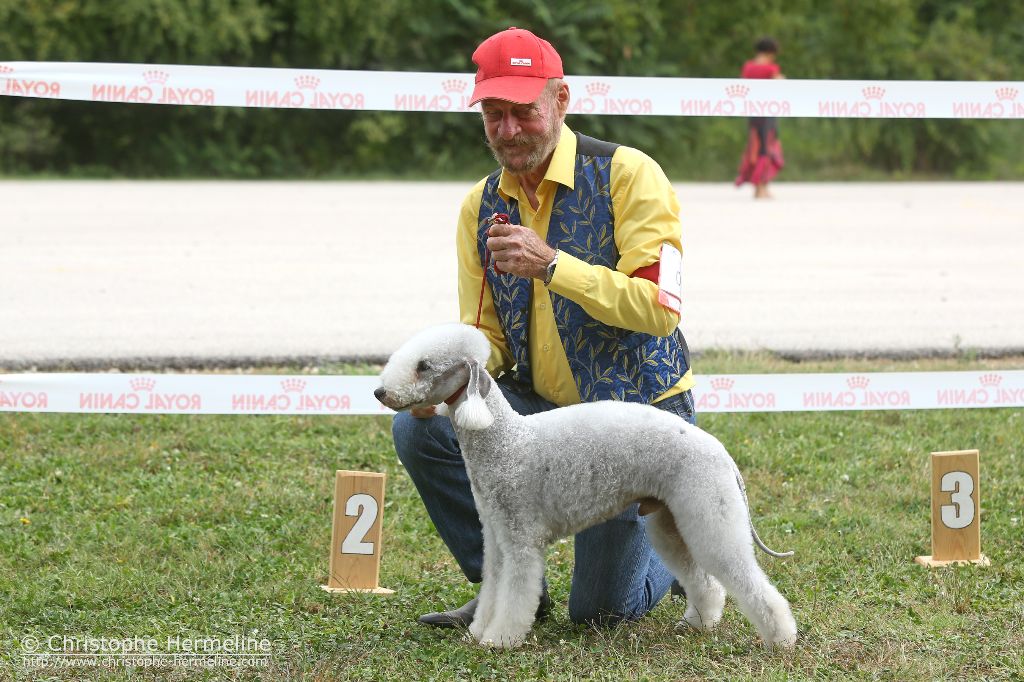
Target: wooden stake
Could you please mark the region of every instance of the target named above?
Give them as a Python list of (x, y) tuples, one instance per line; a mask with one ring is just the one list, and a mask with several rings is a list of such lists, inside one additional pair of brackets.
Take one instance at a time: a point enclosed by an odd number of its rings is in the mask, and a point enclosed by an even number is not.
[(962, 563), (970, 563), (987, 566), (991, 562), (980, 552), (980, 517), (979, 450), (931, 452), (932, 478), (932, 556), (917, 556), (915, 561), (923, 566), (936, 567)]
[(378, 586), (381, 549), (382, 521), (386, 475), (382, 473), (348, 471), (338, 470), (336, 476), (329, 579), (328, 584), (320, 586), (326, 591), (334, 593), (361, 592), (376, 594), (393, 594), (394, 591)]

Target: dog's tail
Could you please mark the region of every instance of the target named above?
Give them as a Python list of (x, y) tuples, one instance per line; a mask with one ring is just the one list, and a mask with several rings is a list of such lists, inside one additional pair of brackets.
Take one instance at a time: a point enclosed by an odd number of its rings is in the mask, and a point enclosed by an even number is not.
[(748, 520), (752, 537), (756, 545), (763, 551), (771, 556), (779, 558), (784, 558), (794, 555), (794, 551), (782, 552), (778, 552), (770, 548), (762, 541), (754, 527), (750, 511), (749, 504), (745, 489), (745, 485), (741, 474), (734, 461), (732, 463), (735, 475), (748, 515)]

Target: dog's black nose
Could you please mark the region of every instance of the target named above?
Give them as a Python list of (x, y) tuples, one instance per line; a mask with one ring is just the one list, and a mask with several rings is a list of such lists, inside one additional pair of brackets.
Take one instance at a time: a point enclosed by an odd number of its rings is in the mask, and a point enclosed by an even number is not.
[(378, 400), (382, 402), (387, 392), (383, 387), (379, 387), (374, 391), (374, 395)]

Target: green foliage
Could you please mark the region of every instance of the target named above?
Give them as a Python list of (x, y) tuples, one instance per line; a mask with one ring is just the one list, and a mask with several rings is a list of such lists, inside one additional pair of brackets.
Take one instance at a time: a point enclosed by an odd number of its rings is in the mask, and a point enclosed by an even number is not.
[[(780, 40), (783, 71), (791, 78), (987, 80), (1019, 80), (1024, 60), (1024, 4), (991, 0), (735, 0), (724, 4), (693, 0), (567, 0), (556, 3), (527, 0), (465, 2), (461, 0), (377, 0), (370, 11), (362, 1), (271, 0), (0, 0), (0, 60), (166, 63), (305, 68), (473, 72), (470, 54), (482, 38), (511, 24), (531, 29), (551, 40), (563, 56), (568, 73), (619, 76), (732, 77), (751, 54), (753, 39), (768, 33)], [(492, 166), (472, 114), (260, 110), (49, 101), (2, 97), (0, 101), (0, 173), (148, 177), (479, 177)], [(1016, 152), (1024, 143), (1024, 128), (1016, 121), (786, 119), (780, 128), (789, 163), (784, 178), (797, 179), (922, 175), (938, 177), (1011, 179), (1024, 176), (1024, 162)], [(745, 136), (745, 121), (733, 118), (578, 116), (569, 122), (582, 131), (653, 152), (673, 178), (726, 180), (733, 175)]]

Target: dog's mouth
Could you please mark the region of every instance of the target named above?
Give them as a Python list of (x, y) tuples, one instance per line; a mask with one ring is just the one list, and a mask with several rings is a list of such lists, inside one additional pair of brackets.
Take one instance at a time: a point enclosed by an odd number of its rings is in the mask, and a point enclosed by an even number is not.
[(389, 401), (385, 400), (379, 400), (383, 405), (397, 412), (406, 411), (414, 407), (418, 404), (414, 402), (402, 404), (395, 404)]
[(413, 401), (405, 403), (397, 403), (386, 390), (381, 387), (374, 391), (374, 395), (381, 404), (397, 412), (406, 411), (413, 408), (420, 407), (424, 407), (428, 406), (419, 401)]

